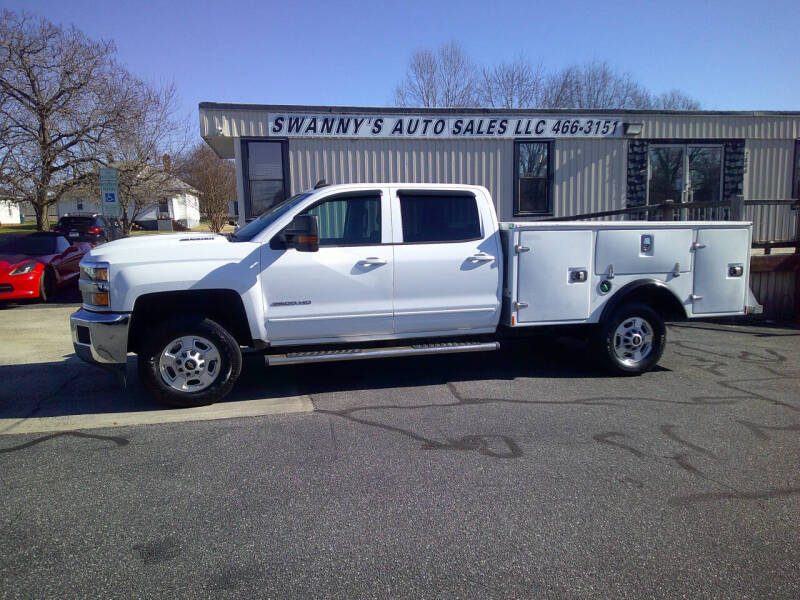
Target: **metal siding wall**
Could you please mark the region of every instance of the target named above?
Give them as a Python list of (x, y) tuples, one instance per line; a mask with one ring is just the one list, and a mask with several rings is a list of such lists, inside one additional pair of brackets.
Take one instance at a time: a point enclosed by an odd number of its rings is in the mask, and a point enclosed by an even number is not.
[(411, 183), (448, 183), (482, 185), (488, 188), (496, 202), (500, 203), (501, 218), (511, 218), (511, 199), (513, 180), (513, 145), (511, 141), (493, 140), (363, 140), (333, 139), (290, 139), (289, 144), (289, 160), (292, 194), (311, 188), (320, 179), (324, 179), (330, 184), (371, 182), (382, 183), (398, 182)]
[(554, 172), (554, 216), (567, 216), (581, 213), (620, 209), (625, 207), (625, 197), (627, 181), (627, 139), (570, 139), (555, 141)]
[[(746, 140), (746, 149), (749, 156), (744, 191), (746, 200), (782, 200), (791, 198), (794, 146), (794, 140)], [(786, 206), (745, 206), (745, 219), (754, 221), (753, 241), (776, 241), (792, 239), (796, 233), (798, 211)]]
[(795, 138), (800, 137), (800, 117), (795, 116), (763, 115), (678, 115), (626, 115), (622, 118), (627, 121), (642, 121), (644, 126), (641, 138), (694, 139), (722, 139), (739, 138), (758, 139)]

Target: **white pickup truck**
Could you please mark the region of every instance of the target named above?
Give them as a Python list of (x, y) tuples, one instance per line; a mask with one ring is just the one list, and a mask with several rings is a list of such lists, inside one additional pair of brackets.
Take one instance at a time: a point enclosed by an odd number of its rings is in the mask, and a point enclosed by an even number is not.
[(243, 346), (265, 353), (267, 365), (495, 350), (503, 339), (555, 326), (581, 326), (592, 338), (597, 356), (616, 374), (639, 374), (656, 365), (665, 346), (665, 320), (742, 314), (757, 306), (748, 287), (751, 223), (734, 222), (553, 222), (499, 223), (488, 190), (481, 186), (401, 184), (324, 185), (283, 201), (230, 236), (191, 233), (122, 239), (94, 248), (81, 263), (82, 308), (70, 317), (74, 349), (83, 360), (124, 372), (129, 351), (138, 354), (138, 373), (145, 387), (159, 400), (179, 407), (209, 404), (228, 394), (240, 374)]

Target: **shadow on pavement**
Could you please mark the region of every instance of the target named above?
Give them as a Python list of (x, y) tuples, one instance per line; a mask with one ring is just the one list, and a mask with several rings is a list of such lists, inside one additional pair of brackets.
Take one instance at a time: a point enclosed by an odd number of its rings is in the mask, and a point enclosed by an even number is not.
[[(265, 368), (263, 355), (245, 354), (242, 375), (232, 393), (221, 403), (268, 398), (277, 398), (335, 392), (437, 385), (445, 385), (451, 382), (482, 380), (512, 380), (518, 377), (577, 378), (607, 377), (606, 373), (596, 366), (584, 344), (574, 340), (543, 337), (525, 341), (506, 342), (502, 350), (493, 352), (459, 354), (431, 357), (415, 357), (288, 366)], [(85, 363), (72, 354), (65, 361), (0, 366), (0, 418), (22, 418), (158, 410), (166, 408), (149, 396), (139, 382), (136, 372), (136, 357), (129, 355), (127, 369), (128, 386), (123, 390), (113, 374)]]

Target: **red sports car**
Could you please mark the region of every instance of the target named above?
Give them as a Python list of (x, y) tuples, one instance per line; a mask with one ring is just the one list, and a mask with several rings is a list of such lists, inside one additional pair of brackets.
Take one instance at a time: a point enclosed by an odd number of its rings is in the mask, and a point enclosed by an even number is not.
[(76, 283), (79, 276), (79, 262), (91, 248), (91, 244), (84, 242), (76, 242), (72, 245), (65, 236), (57, 233), (39, 232), (22, 234), (13, 233), (0, 235), (0, 300), (13, 299), (39, 298), (44, 302), (51, 300), (56, 290), (71, 283)]

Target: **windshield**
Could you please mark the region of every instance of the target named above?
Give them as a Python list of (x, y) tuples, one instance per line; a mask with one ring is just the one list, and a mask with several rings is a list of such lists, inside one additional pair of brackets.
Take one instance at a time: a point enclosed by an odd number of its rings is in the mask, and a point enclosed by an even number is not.
[(17, 254), (33, 256), (53, 254), (58, 253), (56, 236), (48, 235), (26, 235), (24, 236), (0, 236), (0, 254)]
[(250, 241), (257, 235), (289, 211), (311, 195), (312, 192), (306, 192), (294, 196), (275, 205), (255, 219), (243, 227), (235, 233), (231, 235), (230, 240), (235, 242)]

